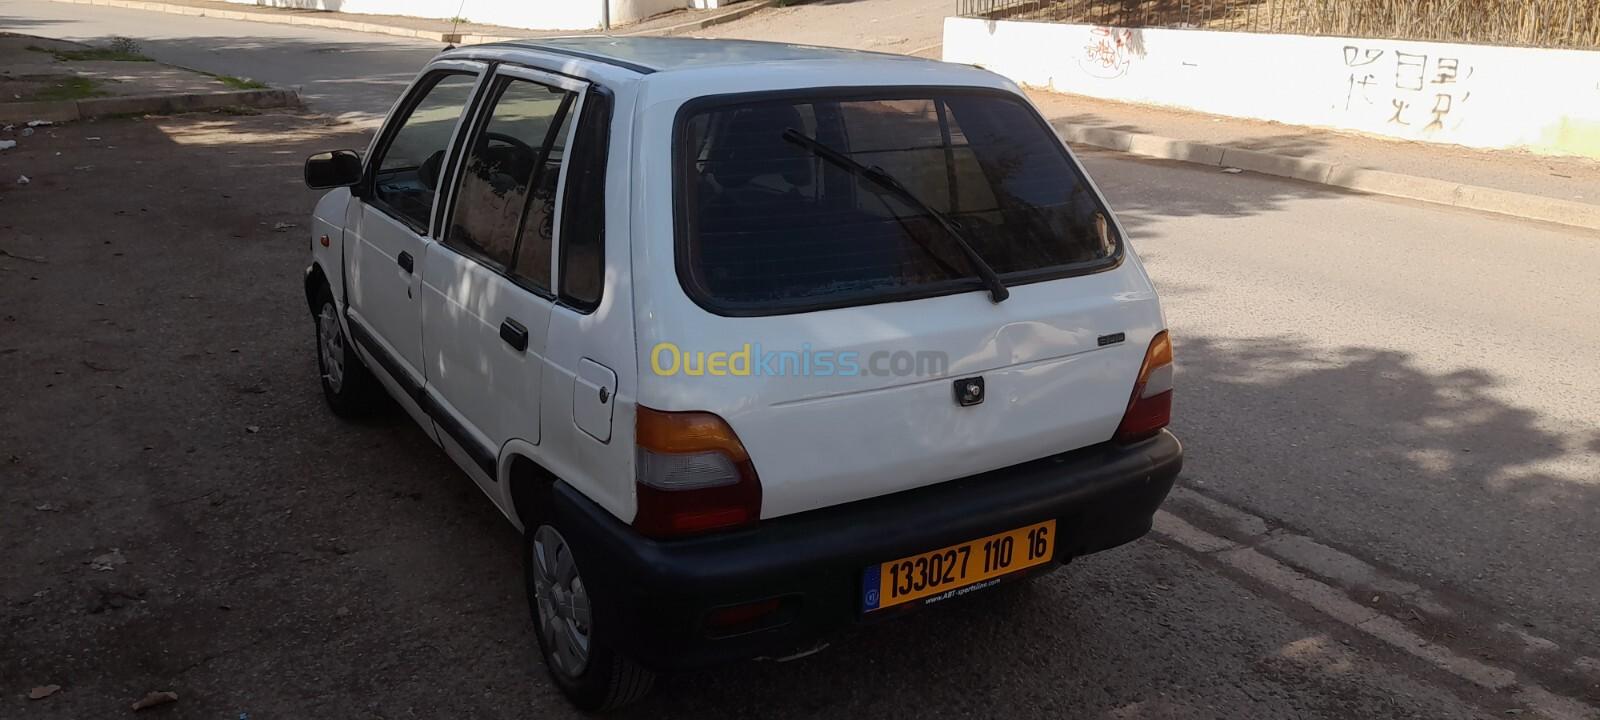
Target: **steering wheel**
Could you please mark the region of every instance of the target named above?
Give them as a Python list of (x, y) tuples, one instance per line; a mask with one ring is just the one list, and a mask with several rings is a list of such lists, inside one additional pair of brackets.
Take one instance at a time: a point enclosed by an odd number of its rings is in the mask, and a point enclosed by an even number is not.
[(531, 146), (519, 138), (503, 133), (489, 131), (484, 134), (485, 139), (491, 141), (498, 141), (512, 146), (528, 153), (536, 157), (538, 152)]

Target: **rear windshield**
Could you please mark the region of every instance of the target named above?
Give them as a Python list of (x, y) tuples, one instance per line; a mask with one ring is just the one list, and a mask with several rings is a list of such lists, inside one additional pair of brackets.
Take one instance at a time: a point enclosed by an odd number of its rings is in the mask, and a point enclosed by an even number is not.
[[(974, 266), (956, 240), (925, 208), (948, 217), (971, 246), (1008, 285), (1094, 271), (1115, 264), (1122, 251), (1104, 208), (1055, 136), (1034, 111), (1007, 93), (956, 90), (948, 92), (885, 92), (832, 97), (816, 93), (742, 99), (706, 98), (682, 110), (676, 152), (678, 165), (679, 273), (687, 291), (702, 305), (725, 314), (780, 313), (928, 296), (983, 288)], [(893, 178), (919, 202), (913, 202), (818, 152), (787, 129)]]

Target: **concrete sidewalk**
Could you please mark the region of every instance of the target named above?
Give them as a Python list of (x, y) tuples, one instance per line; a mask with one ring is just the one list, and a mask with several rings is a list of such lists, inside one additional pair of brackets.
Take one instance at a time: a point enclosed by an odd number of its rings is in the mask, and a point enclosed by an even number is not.
[(1068, 142), (1159, 158), (1215, 166), (1220, 171), (1238, 169), (1344, 188), (1600, 231), (1600, 163), (1588, 159), (1539, 155), (1521, 151), (1481, 150), (1459, 146), (1402, 141), (1318, 128), (1285, 125), (1033, 90), (1030, 94), (1054, 127)]
[(298, 97), (291, 91), (274, 89), (247, 79), (213, 75), (155, 62), (139, 53), (137, 46), (96, 46), (0, 32), (0, 96), (0, 121), (8, 124), (32, 121), (69, 121), (87, 117), (135, 113), (159, 113), (222, 108), (232, 106), (273, 107), (298, 104)]
[(1034, 90), (1030, 95), (1052, 121), (1071, 126), (1181, 139), (1195, 143), (1256, 151), (1281, 156), (1370, 169), (1600, 205), (1600, 162), (1583, 158), (1540, 155), (1521, 151), (1482, 150), (1460, 146), (1403, 141), (1347, 132), (1213, 115), (1163, 107), (1126, 103)]

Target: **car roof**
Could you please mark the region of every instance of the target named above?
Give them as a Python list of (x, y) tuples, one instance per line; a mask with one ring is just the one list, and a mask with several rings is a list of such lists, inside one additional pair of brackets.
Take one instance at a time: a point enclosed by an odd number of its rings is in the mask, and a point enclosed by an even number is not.
[(848, 61), (852, 63), (937, 64), (937, 61), (895, 54), (761, 41), (672, 37), (575, 36), (507, 41), (478, 46), (484, 49), (523, 49), (549, 52), (619, 66), (644, 74), (692, 68), (705, 68), (764, 63), (786, 63), (823, 60)]
[(441, 53), (439, 60), (495, 61), (524, 65), (610, 85), (614, 89), (637, 83), (642, 103), (681, 101), (704, 96), (790, 89), (883, 86), (910, 87), (976, 87), (1020, 94), (1020, 89), (1007, 78), (979, 67), (886, 53), (758, 41), (664, 37), (585, 36), (518, 40), (466, 46)]

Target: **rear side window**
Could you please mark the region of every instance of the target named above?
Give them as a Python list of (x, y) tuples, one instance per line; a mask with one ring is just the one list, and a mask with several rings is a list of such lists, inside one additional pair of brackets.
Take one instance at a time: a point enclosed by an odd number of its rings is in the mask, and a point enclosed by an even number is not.
[(586, 97), (581, 119), (576, 132), (564, 200), (560, 238), (560, 295), (563, 301), (577, 310), (586, 312), (598, 307), (604, 284), (604, 219), (606, 208), (605, 188), (611, 117), (612, 97), (604, 88), (595, 88)]
[(953, 220), (965, 238), (1007, 284), (1092, 272), (1115, 265), (1121, 252), (1104, 208), (1048, 126), (1028, 107), (1009, 94), (982, 91), (910, 92), (889, 90), (830, 97), (813, 92), (746, 99), (708, 97), (681, 110), (676, 152), (678, 167), (679, 275), (690, 295), (713, 311), (741, 315), (792, 312), (936, 295), (982, 288), (976, 272), (954, 239), (924, 209), (784, 135), (789, 129), (893, 178), (925, 206)]

